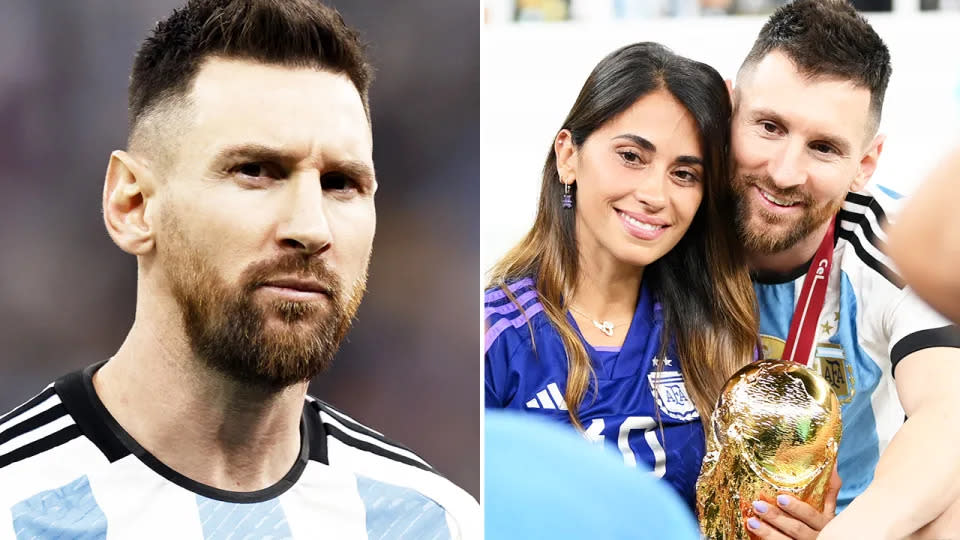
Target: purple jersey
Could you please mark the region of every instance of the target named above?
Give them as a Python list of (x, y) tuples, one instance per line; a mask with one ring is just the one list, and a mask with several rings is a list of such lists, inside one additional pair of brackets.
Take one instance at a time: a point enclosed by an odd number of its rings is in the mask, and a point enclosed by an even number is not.
[[(597, 376), (597, 390), (592, 384), (578, 411), (588, 440), (611, 444), (620, 451), (626, 465), (647, 467), (670, 484), (693, 509), (695, 498), (695, 484), (706, 448), (700, 418), (686, 391), (676, 355), (658, 356), (663, 325), (660, 306), (645, 285), (641, 290), (636, 311), (622, 347), (593, 347), (583, 341)], [(485, 363), (486, 407), (519, 409), (569, 424), (564, 394), (568, 371), (566, 355), (559, 335), (543, 312), (532, 278), (513, 282), (509, 287), (523, 310), (508, 299), (502, 290), (492, 289), (485, 293)], [(568, 314), (568, 321), (576, 328), (573, 318)], [(662, 434), (657, 422), (663, 423)], [(536, 351), (531, 340), (531, 328)]]

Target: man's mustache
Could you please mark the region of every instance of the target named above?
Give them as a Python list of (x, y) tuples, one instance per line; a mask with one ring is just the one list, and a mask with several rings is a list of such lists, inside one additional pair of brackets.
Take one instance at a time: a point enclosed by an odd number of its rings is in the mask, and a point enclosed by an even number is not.
[(737, 176), (737, 184), (741, 186), (756, 185), (764, 191), (776, 198), (799, 202), (808, 206), (812, 205), (813, 199), (809, 194), (804, 191), (801, 186), (796, 186), (786, 189), (782, 189), (777, 187), (769, 176), (765, 176), (749, 174), (743, 174)]
[(332, 299), (340, 299), (341, 285), (336, 274), (323, 259), (312, 256), (306, 256), (295, 253), (289, 253), (274, 259), (253, 264), (246, 269), (241, 282), (246, 284), (245, 288), (250, 292), (278, 278), (293, 277), (317, 282), (327, 291)]

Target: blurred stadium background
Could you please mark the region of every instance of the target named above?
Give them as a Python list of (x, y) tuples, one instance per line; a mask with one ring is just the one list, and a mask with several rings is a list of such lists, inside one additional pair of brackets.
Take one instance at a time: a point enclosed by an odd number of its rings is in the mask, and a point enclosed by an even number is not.
[[(590, 71), (601, 58), (623, 45), (640, 41), (658, 41), (683, 55), (709, 64), (732, 80), (768, 15), (785, 0), (483, 0), (481, 38), (481, 269), (485, 273), (495, 261), (525, 233), (533, 222), (543, 163), (555, 135)], [(880, 130), (888, 136), (872, 185), (879, 184), (909, 195), (957, 139), (960, 116), (960, 63), (955, 56), (960, 47), (960, 0), (853, 0), (891, 50), (893, 72), (886, 96)]]
[[(333, 369), (314, 382), (311, 392), (419, 452), (449, 478), (478, 497), (480, 477), (480, 387), (478, 285), (478, 145), (479, 69), (477, 5), (463, 0), (440, 2), (429, 1), (330, 0), (366, 38), (377, 74), (371, 94), (375, 159), (380, 187), (377, 197), (379, 223), (367, 295), (355, 326)], [(115, 247), (104, 230), (100, 209), (102, 182), (110, 151), (125, 147), (127, 81), (135, 49), (157, 21), (181, 4), (181, 0), (95, 0), (53, 2), (2, 1), (0, 9), (0, 179), (0, 412), (15, 407), (60, 375), (110, 356), (122, 342), (134, 314), (136, 261)]]

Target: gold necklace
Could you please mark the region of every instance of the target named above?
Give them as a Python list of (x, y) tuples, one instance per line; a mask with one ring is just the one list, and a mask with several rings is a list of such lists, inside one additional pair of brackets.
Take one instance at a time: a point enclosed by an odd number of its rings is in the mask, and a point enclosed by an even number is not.
[(569, 309), (591, 321), (593, 325), (608, 337), (612, 337), (614, 334), (614, 329), (619, 326), (629, 323), (631, 321), (627, 321), (622, 323), (615, 324), (611, 321), (607, 320), (599, 320), (594, 318), (573, 306), (574, 305), (568, 305)]

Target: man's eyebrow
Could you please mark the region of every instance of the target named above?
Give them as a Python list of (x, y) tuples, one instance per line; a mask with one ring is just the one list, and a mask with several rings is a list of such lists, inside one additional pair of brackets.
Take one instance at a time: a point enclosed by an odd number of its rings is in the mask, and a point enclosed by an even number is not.
[[(843, 155), (848, 155), (852, 145), (845, 139), (841, 137), (824, 133), (814, 133), (811, 141), (819, 141), (824, 142), (833, 146)], [(785, 128), (789, 127), (785, 119), (773, 110), (763, 108), (752, 111), (750, 116), (755, 121), (761, 119), (768, 119), (780, 125)]]
[(324, 171), (337, 171), (357, 180), (362, 180), (371, 181), (375, 180), (375, 174), (370, 165), (362, 161), (356, 160), (331, 160), (326, 163)]
[(839, 153), (845, 156), (850, 154), (851, 144), (846, 141), (846, 139), (840, 137), (824, 134), (817, 134), (815, 137), (817, 141), (822, 141), (835, 147)]
[(784, 127), (787, 127), (787, 123), (784, 117), (772, 109), (762, 108), (751, 110), (750, 115), (751, 119), (755, 121), (762, 119), (770, 120)]
[(221, 163), (240, 159), (244, 159), (254, 161), (270, 161), (282, 163), (287, 163), (298, 158), (294, 155), (277, 148), (259, 144), (240, 144), (226, 147), (217, 152), (213, 159), (213, 163)]
[[(301, 160), (302, 156), (279, 148), (258, 144), (240, 144), (226, 147), (217, 152), (212, 163), (219, 164), (239, 160), (274, 162), (284, 165), (289, 165)], [(360, 160), (346, 160), (331, 159), (322, 161), (321, 172), (338, 171), (354, 178), (374, 180), (375, 176), (374, 171), (370, 165)]]

